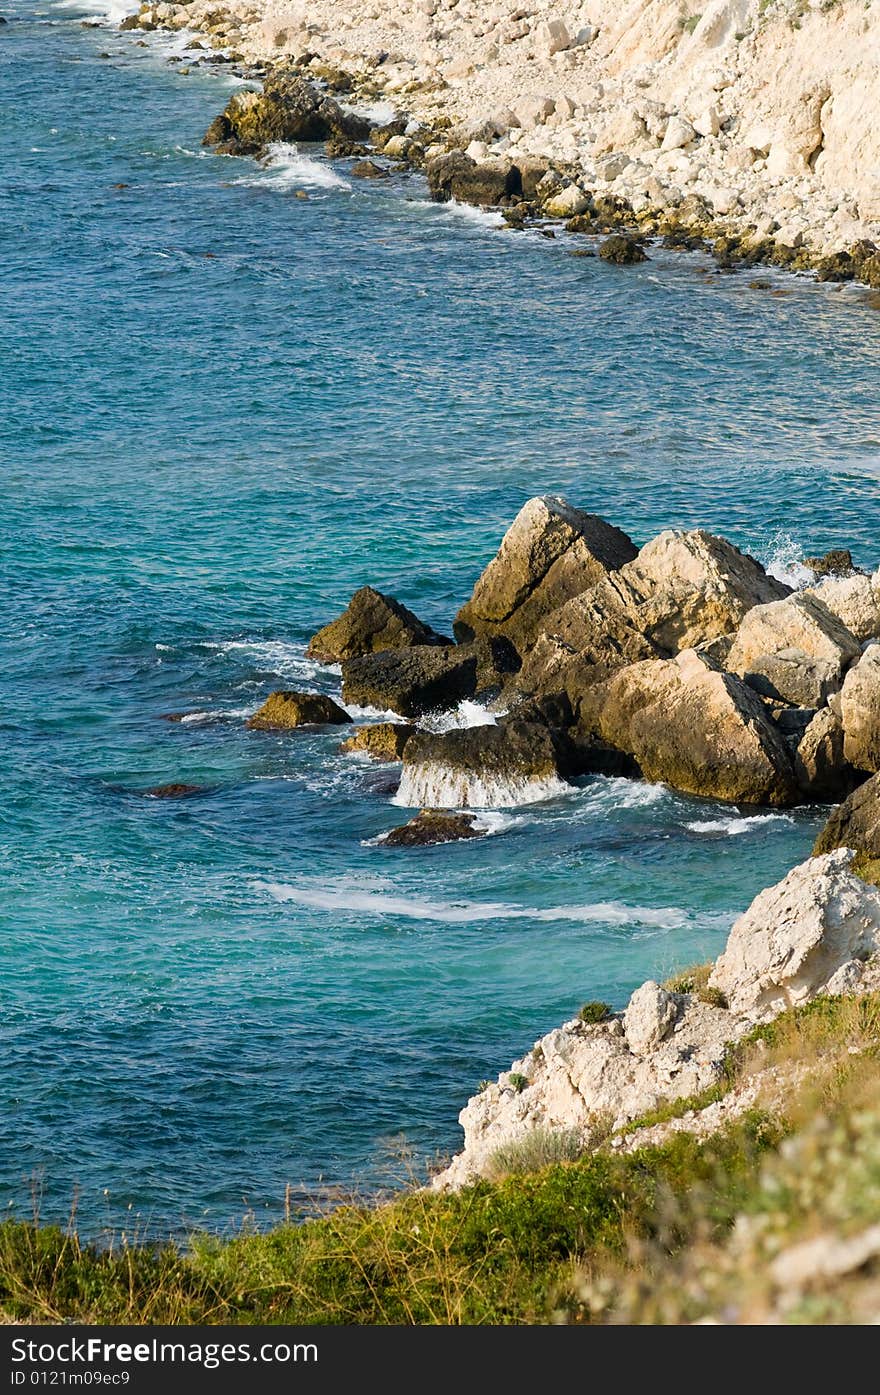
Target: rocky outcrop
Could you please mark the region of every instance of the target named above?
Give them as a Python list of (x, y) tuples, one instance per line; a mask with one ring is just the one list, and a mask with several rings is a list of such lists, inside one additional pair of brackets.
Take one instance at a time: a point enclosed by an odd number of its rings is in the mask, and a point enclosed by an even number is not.
[(664, 782), (683, 791), (733, 802), (782, 806), (797, 802), (798, 790), (790, 751), (756, 694), (735, 676), (719, 671), (693, 650), (685, 650), (673, 660), (646, 661), (627, 668), (582, 696), (581, 719), (597, 736), (632, 756), (648, 780)]
[(478, 654), (473, 646), (450, 646), (419, 645), (397, 650), (385, 650), (344, 661), (342, 665), (342, 701), (352, 705), (390, 711), (407, 718), (419, 717), (429, 712), (454, 708), (463, 700), (475, 696), (477, 689)]
[(561, 772), (565, 760), (550, 729), (542, 724), (514, 719), (496, 725), (454, 730), (441, 734), (418, 732), (406, 745), (401, 783), (394, 802), (407, 808), (431, 805), (445, 807), (510, 807), (543, 799), (565, 790)]
[(648, 259), (644, 249), (637, 240), (631, 237), (619, 234), (614, 234), (601, 243), (598, 249), (598, 257), (607, 262), (617, 265), (629, 265), (641, 263)]
[(336, 725), (350, 723), (352, 719), (348, 713), (330, 697), (321, 694), (282, 690), (271, 693), (263, 705), (246, 723), (247, 728), (258, 730), (285, 730), (307, 725)]
[(825, 854), (837, 848), (855, 849), (860, 861), (872, 861), (880, 859), (880, 774), (876, 774), (859, 786), (832, 813), (818, 837), (814, 846), (814, 855)]
[(839, 701), (844, 733), (844, 749), (846, 757), (857, 769), (872, 773), (880, 771), (880, 644), (870, 644), (859, 661), (849, 672), (844, 682)]
[(417, 816), (406, 824), (393, 829), (380, 840), (383, 845), (399, 847), (418, 847), (471, 839), (481, 837), (484, 830), (477, 828), (475, 815), (464, 813), (455, 813), (434, 809), (423, 809)]
[[(779, 884), (760, 893), (744, 915), (735, 922), (726, 946), (709, 979), (709, 986), (723, 993), (732, 1011), (757, 1020), (773, 1016), (787, 1008), (807, 1001), (824, 991), (840, 970), (854, 963), (859, 967), (880, 949), (880, 892), (851, 873), (854, 853), (843, 847), (795, 867)], [(847, 977), (859, 976), (859, 968), (852, 969)]]
[(521, 196), (523, 191), (521, 174), (517, 165), (485, 162), (479, 163), (462, 151), (453, 151), (429, 160), (425, 170), (431, 197), (434, 201), (445, 202), (454, 199), (460, 202), (485, 207), (499, 205), (514, 196)]
[(436, 1190), (452, 1190), (492, 1174), (495, 1153), (538, 1129), (580, 1135), (585, 1149), (591, 1148), (597, 1125), (614, 1135), (658, 1105), (691, 1096), (722, 1080), (730, 1046), (741, 1040), (757, 1022), (770, 1020), (784, 1009), (823, 994), (866, 991), (880, 984), (880, 893), (851, 873), (852, 853), (839, 850), (796, 866), (779, 884), (761, 893), (733, 926), (726, 947), (702, 992), (671, 991), (650, 980), (634, 992), (624, 1012), (595, 1023), (576, 1018), (543, 1036), (529, 1052), (471, 1099), (458, 1117), (464, 1131), (464, 1148), (432, 1182)]
[(363, 753), (375, 760), (393, 764), (401, 760), (407, 744), (414, 733), (415, 727), (409, 724), (388, 722), (358, 727), (352, 735), (341, 744), (340, 750), (349, 753)]
[(529, 499), (509, 528), (498, 551), (477, 582), (470, 600), (461, 608), (454, 622), (455, 637), (464, 641), (480, 635), (505, 635), (522, 654), (526, 653), (540, 633), (544, 618), (573, 596), (580, 593), (636, 555), (636, 548), (626, 534), (601, 519), (571, 507), (562, 499), (547, 497)]
[(320, 629), (310, 640), (307, 651), (308, 656), (326, 663), (337, 663), (377, 651), (398, 649), (419, 645), (448, 646), (451, 642), (426, 625), (410, 610), (392, 597), (385, 595), (368, 585), (355, 592), (343, 614)]
[(847, 669), (861, 654), (860, 644), (840, 620), (816, 594), (802, 592), (772, 603), (756, 606), (749, 611), (740, 625), (727, 658), (727, 667), (765, 695), (805, 707), (821, 707), (840, 687)]
[(582, 693), (623, 667), (658, 655), (660, 651), (638, 628), (638, 619), (628, 607), (632, 597), (617, 575), (574, 597), (548, 615), (541, 623), (541, 631), (529, 653), (516, 680), (516, 686), (525, 693), (550, 693), (560, 690), (565, 692), (576, 707)]
[(337, 102), (290, 70), (280, 68), (267, 74), (261, 91), (244, 88), (234, 92), (223, 113), (210, 124), (202, 143), (230, 155), (253, 155), (262, 153), (268, 145), (278, 142), (313, 142), (343, 138), (363, 139), (369, 132), (368, 123), (341, 108)]
[(870, 576), (858, 573), (853, 575), (843, 576), (831, 575), (818, 586), (809, 588), (805, 594), (813, 595), (825, 605), (857, 640), (863, 642), (880, 636), (880, 605)]

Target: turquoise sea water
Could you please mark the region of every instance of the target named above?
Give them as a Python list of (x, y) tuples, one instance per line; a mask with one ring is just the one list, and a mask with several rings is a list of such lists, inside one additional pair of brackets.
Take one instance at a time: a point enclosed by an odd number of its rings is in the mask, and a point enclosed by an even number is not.
[[(137, 1222), (149, 1234), (272, 1219), (322, 1185), (381, 1185), (404, 1138), (417, 1161), (458, 1144), (457, 1112), (474, 1088), (593, 996), (622, 1004), (636, 983), (717, 952), (734, 915), (808, 849), (823, 812), (758, 817), (629, 782), (594, 780), (564, 799), (506, 814), (486, 841), (413, 851), (370, 845), (402, 816), (389, 802), (395, 773), (339, 755), (334, 733), (281, 738), (244, 730), (243, 719), (273, 686), (336, 687), (302, 657), (307, 636), (370, 580), (445, 629), (520, 504), (534, 492), (558, 492), (628, 529), (639, 543), (666, 525), (712, 527), (767, 559), (849, 544), (864, 565), (880, 561), (879, 316), (849, 293), (792, 281), (779, 299), (665, 253), (626, 272), (566, 255), (569, 242), (493, 230), (491, 218), (429, 204), (415, 177), (363, 188), (314, 152), (283, 152), (269, 169), (202, 153), (199, 138), (232, 87), (221, 68), (180, 77), (166, 62), (172, 44), (81, 25), (84, 12), (6, 0), (0, 38), (0, 304), (2, 550), (0, 664), (2, 678), (0, 1202), (63, 1220), (76, 1197), (82, 1229)], [(145, 799), (140, 791), (168, 780), (205, 784), (206, 794), (179, 802)], [(159, 714), (183, 709), (200, 715), (172, 725)]]

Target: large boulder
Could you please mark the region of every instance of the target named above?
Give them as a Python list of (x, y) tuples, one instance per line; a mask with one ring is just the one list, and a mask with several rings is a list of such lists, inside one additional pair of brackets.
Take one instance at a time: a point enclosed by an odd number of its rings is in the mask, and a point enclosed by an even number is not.
[(263, 705), (246, 723), (247, 727), (258, 730), (284, 730), (307, 725), (336, 725), (350, 723), (352, 719), (348, 713), (330, 697), (320, 694), (291, 691), (277, 691), (270, 694)]
[(468, 602), (460, 609), (453, 626), (456, 637), (463, 641), (478, 635), (504, 634), (525, 655), (541, 632), (544, 618), (573, 596), (580, 593), (636, 555), (635, 545), (625, 534), (602, 519), (571, 507), (564, 500), (547, 496), (534, 498), (525, 503), (502, 541), (499, 551), (482, 573)]
[(852, 792), (832, 813), (816, 840), (813, 851), (815, 855), (821, 855), (837, 848), (850, 848), (858, 854), (860, 862), (880, 860), (880, 774), (875, 774)]
[(880, 643), (869, 645), (859, 661), (846, 675), (839, 699), (844, 732), (844, 749), (847, 758), (857, 769), (871, 773), (880, 771)]
[(685, 650), (674, 659), (645, 661), (624, 669), (583, 696), (580, 717), (596, 735), (633, 757), (648, 780), (661, 781), (685, 792), (737, 803), (783, 806), (797, 802), (799, 794), (790, 751), (781, 733), (770, 719), (760, 698), (737, 677), (719, 670), (693, 650)]
[(880, 605), (870, 577), (860, 572), (849, 576), (831, 576), (805, 593), (813, 595), (823, 603), (842, 623), (855, 638), (863, 642), (870, 639), (880, 637)]
[(805, 797), (811, 800), (828, 801), (844, 799), (859, 781), (859, 776), (846, 757), (843, 724), (839, 715), (828, 706), (814, 713), (797, 737), (796, 742), (788, 741), (793, 746), (795, 774), (800, 788)]
[(389, 711), (408, 718), (418, 717), (429, 712), (454, 708), (463, 700), (474, 697), (477, 690), (478, 656), (475, 646), (452, 646), (419, 645), (395, 650), (385, 650), (342, 661), (342, 700), (351, 705)]
[(406, 745), (402, 778), (395, 802), (406, 807), (434, 806), (448, 808), (465, 807), (484, 808), (511, 807), (543, 799), (566, 790), (560, 773), (565, 759), (551, 730), (541, 723), (513, 719), (502, 723), (455, 730), (440, 734), (418, 732)]
[(853, 851), (844, 848), (816, 857), (792, 869), (779, 884), (761, 892), (733, 926), (726, 947), (709, 978), (709, 986), (722, 992), (732, 1012), (758, 1019), (772, 1017), (784, 1009), (812, 999), (825, 990), (844, 965), (863, 962), (880, 948), (880, 893), (852, 873)]
[(790, 589), (767, 574), (761, 564), (726, 541), (703, 530), (690, 531), (666, 530), (647, 543), (614, 581), (623, 591), (637, 628), (660, 650), (670, 654), (714, 640), (735, 630), (752, 607), (785, 597)]
[(343, 614), (320, 629), (310, 640), (307, 651), (309, 656), (325, 663), (334, 663), (377, 651), (398, 649), (419, 645), (449, 646), (450, 640), (438, 634), (398, 601), (367, 585), (356, 591)]
[(429, 160), (425, 169), (431, 198), (438, 202), (455, 201), (485, 207), (495, 206), (513, 197), (520, 197), (524, 191), (520, 169), (516, 165), (497, 162), (477, 162), (462, 151), (455, 150)]
[(222, 114), (214, 119), (204, 137), (202, 144), (217, 148), (220, 153), (236, 155), (252, 155), (262, 153), (268, 145), (277, 142), (315, 142), (346, 137), (361, 140), (369, 134), (369, 125), (360, 118), (342, 109), (336, 101), (291, 71), (281, 68), (267, 74), (261, 92), (243, 88), (234, 92)]
[(526, 693), (564, 691), (576, 706), (583, 691), (630, 664), (660, 656), (657, 647), (641, 631), (628, 605), (631, 595), (621, 583), (619, 574), (614, 574), (588, 590), (571, 598), (543, 619), (540, 634), (528, 655), (516, 680), (517, 688)]
[(804, 592), (791, 595), (782, 600), (753, 607), (742, 620), (727, 659), (727, 667), (765, 695), (801, 706), (821, 707), (840, 687), (847, 669), (862, 654), (859, 642), (836, 615), (814, 594)]

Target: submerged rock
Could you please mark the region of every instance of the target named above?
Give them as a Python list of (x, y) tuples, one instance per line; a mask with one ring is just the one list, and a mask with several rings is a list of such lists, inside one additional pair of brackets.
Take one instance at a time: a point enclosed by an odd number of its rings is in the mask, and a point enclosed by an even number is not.
[(360, 706), (390, 710), (404, 717), (417, 717), (432, 711), (453, 709), (463, 700), (474, 696), (477, 690), (478, 657), (474, 647), (417, 645), (396, 650), (385, 650), (342, 661), (343, 701)]
[(543, 619), (571, 597), (580, 593), (636, 555), (635, 545), (622, 531), (598, 517), (573, 508), (562, 499), (548, 496), (532, 498), (525, 504), (503, 538), (499, 551), (480, 576), (469, 601), (460, 609), (453, 626), (456, 637), (463, 641), (482, 635), (504, 634), (524, 655), (541, 632)]
[(560, 773), (565, 759), (551, 730), (543, 724), (513, 719), (498, 724), (459, 729), (440, 734), (419, 732), (409, 740), (404, 755), (404, 769), (395, 802), (405, 807), (432, 805), (447, 807), (511, 807), (540, 800), (566, 789)]
[(407, 744), (417, 728), (409, 724), (388, 722), (359, 727), (351, 736), (342, 743), (340, 750), (344, 752), (361, 752), (376, 760), (389, 763), (401, 761)]
[(853, 852), (848, 849), (838, 849), (794, 867), (780, 883), (760, 893), (733, 926), (726, 946), (709, 979), (709, 985), (724, 993), (731, 1010), (757, 1019), (772, 1016), (791, 1006), (810, 1000), (824, 990), (843, 966), (868, 958), (880, 948), (880, 893), (852, 873)]
[(334, 725), (350, 723), (352, 719), (346, 711), (330, 697), (321, 694), (282, 690), (271, 693), (263, 705), (246, 723), (247, 728), (258, 730), (282, 730), (295, 728), (305, 725)]
[(646, 661), (630, 666), (583, 696), (580, 717), (597, 736), (632, 756), (648, 780), (661, 781), (687, 793), (738, 803), (783, 806), (797, 802), (799, 793), (790, 752), (780, 732), (770, 720), (759, 697), (737, 677), (717, 670), (692, 650), (685, 650), (673, 660)]
[(145, 796), (152, 798), (165, 799), (173, 799), (187, 797), (205, 792), (205, 787), (186, 783), (174, 782), (150, 788), (144, 791)]
[(343, 614), (320, 629), (310, 640), (307, 650), (308, 656), (327, 663), (340, 662), (374, 652), (424, 645), (449, 646), (450, 640), (436, 633), (403, 604), (369, 586), (365, 586), (356, 591)]
[(424, 809), (406, 824), (393, 829), (380, 840), (383, 845), (407, 847), (431, 845), (480, 837), (484, 831), (475, 827), (475, 815), (463, 813), (451, 813), (444, 810)]
[(371, 159), (366, 158), (357, 161), (351, 165), (349, 172), (353, 177), (365, 179), (386, 179), (390, 177), (388, 170)]
[(315, 142), (343, 138), (363, 139), (369, 132), (368, 123), (341, 108), (336, 101), (288, 69), (280, 68), (268, 73), (261, 91), (241, 89), (233, 93), (223, 113), (211, 122), (202, 143), (216, 148), (222, 153), (236, 155), (255, 155), (274, 142)]

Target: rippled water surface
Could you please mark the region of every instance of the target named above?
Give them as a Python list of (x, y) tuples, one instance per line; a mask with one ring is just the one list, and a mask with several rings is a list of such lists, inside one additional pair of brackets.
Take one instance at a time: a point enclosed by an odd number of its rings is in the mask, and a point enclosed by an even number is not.
[[(22, 1212), (34, 1190), (47, 1217), (64, 1219), (75, 1196), (86, 1231), (135, 1217), (147, 1233), (269, 1219), (322, 1184), (372, 1186), (386, 1179), (404, 1140), (417, 1161), (457, 1145), (457, 1112), (475, 1086), (593, 996), (622, 1004), (636, 983), (716, 952), (736, 911), (808, 849), (822, 811), (760, 817), (621, 780), (596, 780), (560, 799), (495, 816), (487, 840), (414, 851), (370, 843), (395, 822), (394, 771), (341, 756), (333, 733), (282, 737), (245, 731), (242, 719), (279, 683), (334, 689), (338, 680), (304, 661), (306, 638), (370, 580), (445, 629), (520, 503), (535, 492), (558, 492), (628, 529), (639, 543), (665, 525), (708, 525), (768, 560), (848, 544), (865, 565), (878, 561), (880, 317), (853, 293), (789, 281), (777, 297), (665, 253), (625, 271), (568, 255), (569, 242), (494, 230), (486, 216), (429, 205), (416, 178), (363, 187), (310, 152), (281, 151), (268, 168), (202, 153), (199, 137), (233, 85), (216, 67), (182, 76), (166, 63), (175, 45), (81, 25), (84, 11), (6, 2), (0, 37), (0, 121), (2, 650), (0, 1198)], [(184, 801), (148, 800), (141, 791), (169, 780), (205, 785), (208, 792)]]

